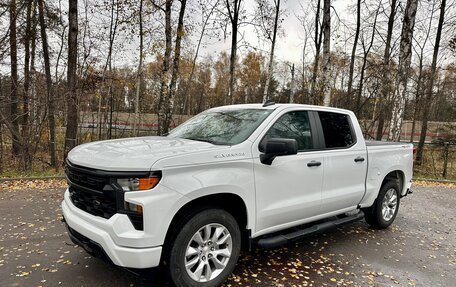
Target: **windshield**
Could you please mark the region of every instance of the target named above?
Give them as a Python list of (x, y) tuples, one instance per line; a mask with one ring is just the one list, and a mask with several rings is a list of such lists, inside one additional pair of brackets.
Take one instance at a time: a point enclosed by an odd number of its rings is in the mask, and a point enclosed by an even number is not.
[(207, 111), (197, 115), (176, 128), (170, 132), (169, 137), (181, 138), (200, 141), (208, 142), (219, 145), (233, 145), (238, 144), (246, 140), (272, 111), (264, 109), (241, 109), (235, 110), (229, 109), (225, 110)]

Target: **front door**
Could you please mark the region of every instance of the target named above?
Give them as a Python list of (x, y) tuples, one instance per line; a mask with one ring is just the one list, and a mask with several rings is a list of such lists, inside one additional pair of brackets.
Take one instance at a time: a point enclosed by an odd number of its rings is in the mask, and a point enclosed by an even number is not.
[(315, 127), (313, 115), (303, 110), (284, 111), (270, 127), (264, 135), (259, 145), (253, 147), (255, 155), (262, 151), (261, 143), (268, 138), (280, 138), (295, 139), (298, 144), (298, 155), (279, 156), (274, 159), (271, 165), (262, 164), (258, 156), (254, 156), (254, 168), (256, 191), (257, 225), (257, 232), (263, 233), (291, 226), (304, 219), (320, 214), (323, 176), (323, 157), (320, 152), (314, 150), (317, 146), (314, 133)]

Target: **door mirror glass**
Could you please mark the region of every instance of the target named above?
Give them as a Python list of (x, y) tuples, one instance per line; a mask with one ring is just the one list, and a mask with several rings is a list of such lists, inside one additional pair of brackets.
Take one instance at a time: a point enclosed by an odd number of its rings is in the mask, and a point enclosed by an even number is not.
[(263, 143), (263, 152), (260, 156), (260, 161), (264, 164), (271, 165), (275, 157), (280, 156), (297, 154), (298, 148), (297, 141), (294, 139), (274, 138), (265, 139)]

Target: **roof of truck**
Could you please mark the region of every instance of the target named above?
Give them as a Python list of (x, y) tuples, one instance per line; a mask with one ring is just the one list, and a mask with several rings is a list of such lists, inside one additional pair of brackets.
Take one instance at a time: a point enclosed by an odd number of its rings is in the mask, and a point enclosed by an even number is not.
[(210, 110), (215, 110), (238, 109), (266, 109), (270, 110), (290, 108), (294, 107), (305, 108), (311, 110), (324, 110), (337, 112), (352, 113), (351, 111), (344, 109), (323, 106), (313, 105), (296, 104), (282, 103), (269, 103), (265, 105), (263, 104), (242, 104), (228, 105), (216, 107)]

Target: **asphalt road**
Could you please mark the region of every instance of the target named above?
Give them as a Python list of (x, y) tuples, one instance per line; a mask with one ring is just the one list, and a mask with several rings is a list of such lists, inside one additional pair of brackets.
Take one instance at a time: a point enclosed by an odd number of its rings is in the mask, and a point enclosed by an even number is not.
[[(402, 201), (399, 213), (394, 225), (389, 229), (380, 231), (372, 230), (363, 221), (323, 234), (312, 236), (297, 243), (273, 250), (257, 250), (251, 253), (243, 253), (234, 273), (227, 282), (225, 286), (456, 286), (456, 211), (456, 188), (415, 186), (415, 193)], [(61, 222), (60, 204), (63, 188), (34, 188), (16, 189), (0, 186), (0, 286), (167, 286), (166, 278), (161, 270), (150, 271), (139, 277), (88, 255), (80, 248), (71, 243)]]

